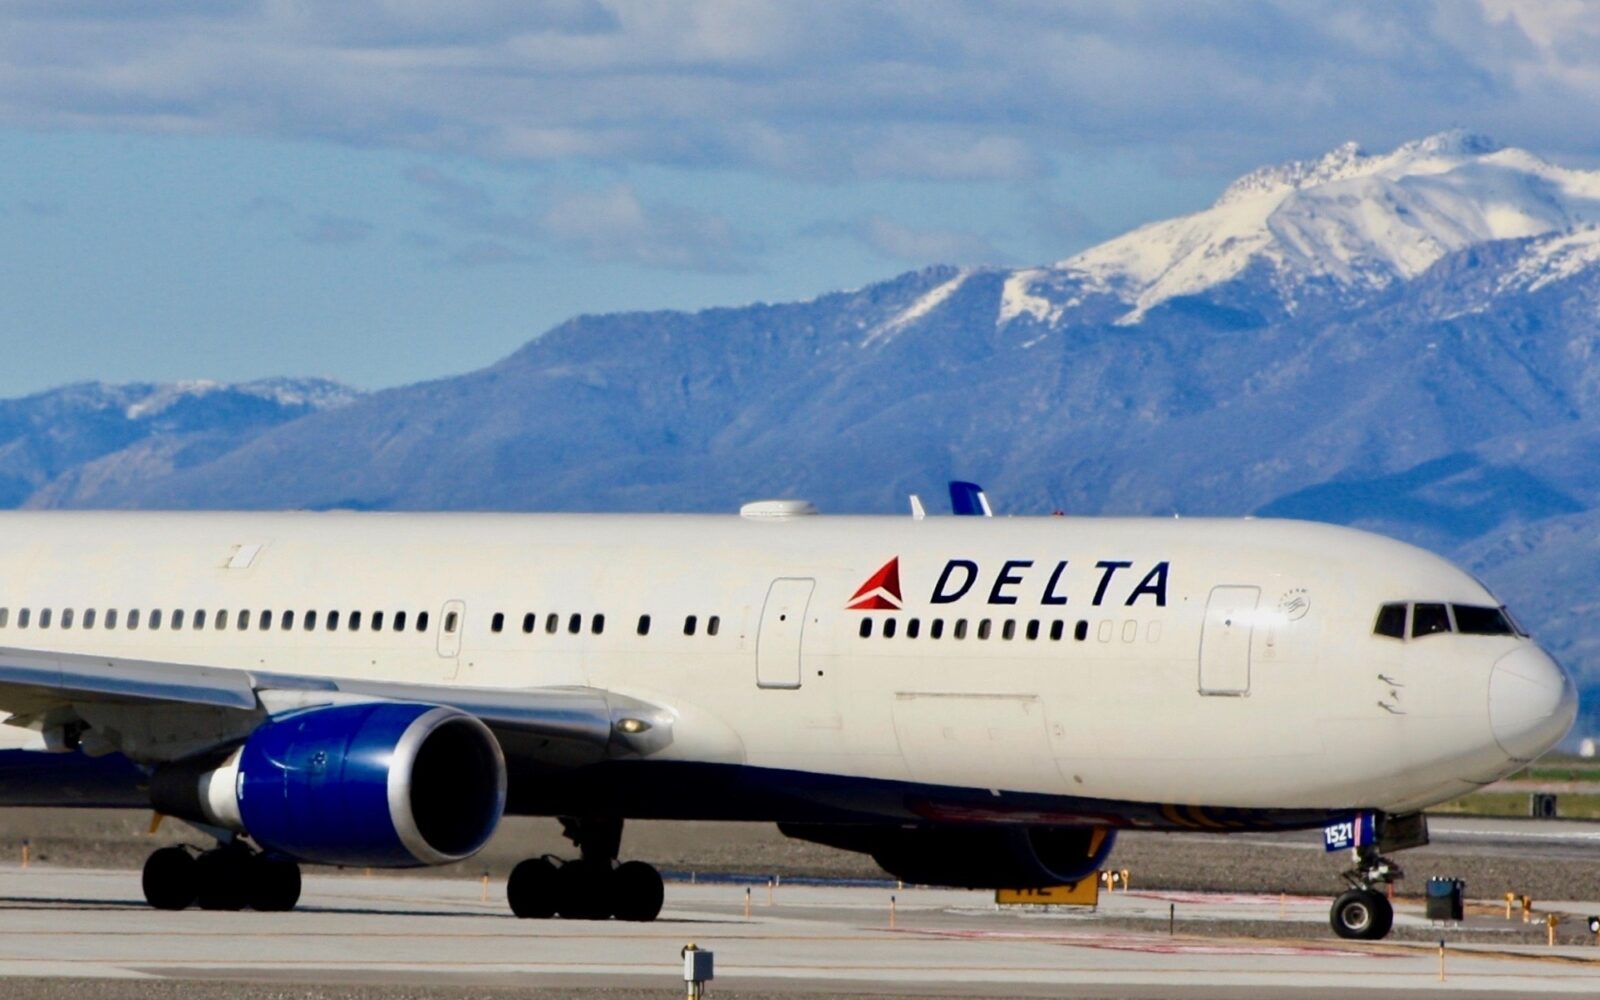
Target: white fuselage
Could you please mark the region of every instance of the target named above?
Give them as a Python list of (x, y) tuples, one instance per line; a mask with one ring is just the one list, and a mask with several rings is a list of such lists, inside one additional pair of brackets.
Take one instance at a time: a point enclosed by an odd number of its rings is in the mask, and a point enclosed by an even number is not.
[[(671, 746), (635, 766), (658, 760), (1062, 797), (1062, 801), (1271, 810), (1418, 809), (1507, 774), (1563, 737), (1576, 708), (1570, 679), (1525, 636), (1449, 633), (1402, 639), (1373, 634), (1385, 602), (1498, 603), (1474, 578), (1427, 552), (1367, 533), (1317, 524), (1262, 520), (429, 514), (16, 513), (0, 515), (0, 646), (320, 676), (506, 689), (588, 685), (669, 707), (678, 715)], [(898, 576), (865, 588), (894, 559)]]

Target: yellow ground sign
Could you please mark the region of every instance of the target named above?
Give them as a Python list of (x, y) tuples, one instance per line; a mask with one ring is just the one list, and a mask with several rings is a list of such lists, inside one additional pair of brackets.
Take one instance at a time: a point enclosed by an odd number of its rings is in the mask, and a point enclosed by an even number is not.
[(1098, 877), (1090, 876), (1071, 884), (1034, 889), (996, 889), (996, 903), (1000, 905), (1017, 905), (1021, 904), (1048, 905), (1097, 906), (1100, 886)]

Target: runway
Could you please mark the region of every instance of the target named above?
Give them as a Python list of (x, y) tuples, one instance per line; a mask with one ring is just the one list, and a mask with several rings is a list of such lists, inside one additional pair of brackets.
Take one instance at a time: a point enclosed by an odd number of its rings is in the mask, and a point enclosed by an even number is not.
[[(35, 868), (0, 868), (0, 977), (221, 980), (253, 985), (358, 984), (413, 996), (418, 986), (512, 988), (572, 995), (590, 989), (633, 989), (644, 995), (682, 995), (680, 950), (688, 941), (715, 952), (716, 977), (711, 994), (832, 993), (1011, 997), (1052, 996), (1311, 996), (1346, 990), (1425, 989), (1484, 996), (1593, 994), (1600, 979), (1600, 949), (1592, 941), (1547, 947), (1496, 942), (1448, 943), (1442, 983), (1436, 936), (1448, 939), (1457, 931), (1429, 925), (1414, 904), (1401, 904), (1396, 927), (1426, 931), (1430, 940), (1356, 945), (1326, 932), (1327, 898), (1133, 891), (1102, 895), (1098, 911), (1001, 911), (988, 893), (872, 886), (670, 883), (662, 919), (648, 924), (516, 920), (505, 909), (502, 884), (463, 878), (310, 875), (300, 911), (281, 914), (152, 911), (142, 903), (137, 872)], [(1265, 938), (1230, 937), (1230, 928), (1246, 920), (1277, 924), (1284, 934)], [(1504, 919), (1479, 909), (1467, 923), (1492, 932)]]

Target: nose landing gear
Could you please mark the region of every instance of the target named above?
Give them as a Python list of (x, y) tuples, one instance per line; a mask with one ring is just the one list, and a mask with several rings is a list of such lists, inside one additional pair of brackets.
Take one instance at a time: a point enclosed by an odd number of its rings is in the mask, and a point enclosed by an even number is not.
[(1392, 928), (1394, 912), (1386, 893), (1376, 887), (1388, 885), (1404, 876), (1397, 863), (1381, 855), (1375, 846), (1356, 847), (1356, 866), (1341, 874), (1351, 888), (1335, 899), (1330, 914), (1330, 923), (1335, 934), (1342, 938), (1361, 940), (1378, 940), (1384, 938)]

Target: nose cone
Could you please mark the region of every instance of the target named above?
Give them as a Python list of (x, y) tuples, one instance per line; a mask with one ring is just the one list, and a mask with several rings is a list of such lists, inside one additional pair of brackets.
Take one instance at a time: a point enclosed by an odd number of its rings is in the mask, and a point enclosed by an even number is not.
[(1542, 650), (1530, 643), (1502, 656), (1492, 669), (1489, 684), (1489, 718), (1495, 740), (1510, 757), (1517, 760), (1532, 760), (1556, 745), (1566, 734), (1575, 720), (1578, 705), (1575, 686), (1564, 670)]

